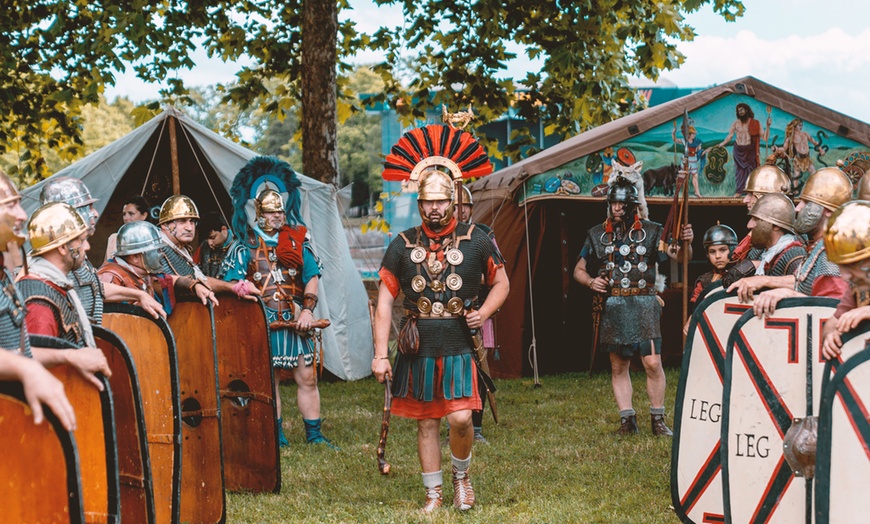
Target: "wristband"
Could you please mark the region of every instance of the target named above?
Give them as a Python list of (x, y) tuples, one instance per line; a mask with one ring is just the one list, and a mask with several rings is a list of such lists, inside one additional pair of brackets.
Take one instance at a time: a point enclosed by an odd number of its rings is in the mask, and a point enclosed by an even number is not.
[(373, 360), (387, 360), (390, 358), (387, 356), (383, 356), (385, 357), (374, 357)]

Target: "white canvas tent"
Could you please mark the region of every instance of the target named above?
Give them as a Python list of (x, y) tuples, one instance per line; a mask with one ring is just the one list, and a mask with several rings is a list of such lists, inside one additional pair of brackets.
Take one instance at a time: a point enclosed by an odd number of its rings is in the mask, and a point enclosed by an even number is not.
[[(82, 179), (98, 202), (94, 205), (101, 216), (92, 243), (91, 259), (98, 267), (103, 260), (107, 237), (121, 226), (121, 203), (132, 194), (143, 194), (155, 207), (173, 193), (171, 174), (174, 154), (179, 173), (180, 191), (197, 202), (201, 215), (208, 211), (220, 211), (228, 220), (233, 215), (229, 191), (237, 171), (257, 154), (194, 122), (174, 108), (170, 108), (124, 137), (69, 166), (51, 177), (68, 176)], [(323, 265), (323, 277), (320, 284), (317, 314), (331, 320), (331, 326), (323, 331), (324, 367), (340, 379), (354, 380), (369, 376), (372, 353), (372, 341), (366, 291), (351, 258), (338, 209), (337, 192), (333, 186), (299, 175), (301, 182), (303, 218), (311, 233), (313, 247)], [(39, 206), (39, 195), (45, 180), (22, 191), (24, 209), (30, 216)]]

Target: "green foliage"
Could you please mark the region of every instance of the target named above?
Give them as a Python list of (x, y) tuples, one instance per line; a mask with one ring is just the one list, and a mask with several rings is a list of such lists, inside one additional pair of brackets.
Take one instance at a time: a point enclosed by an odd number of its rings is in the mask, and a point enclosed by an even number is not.
[[(384, 94), (371, 101), (388, 101), (408, 124), (424, 116), (426, 110), (446, 104), (453, 109), (473, 104), (479, 125), (501, 118), (511, 107), (532, 126), (543, 120), (547, 134), (556, 133), (569, 136), (631, 112), (634, 95), (628, 80), (631, 76), (658, 78), (662, 71), (676, 69), (685, 58), (676, 48), (677, 42), (691, 40), (695, 34), (682, 15), (709, 5), (728, 21), (742, 15), (744, 7), (740, 0), (623, 0), (542, 2), (534, 0), (481, 0), (470, 2), (444, 2), (440, 0), (375, 0), (380, 4), (402, 4), (405, 23), (400, 27), (379, 29), (372, 38), (372, 45), (387, 52), (387, 60), (377, 68), (386, 82)], [(508, 41), (521, 45), (529, 57), (543, 60), (542, 70), (529, 72), (524, 78), (508, 78), (505, 63), (516, 56), (507, 50)], [(491, 149), (516, 159), (523, 149), (523, 143), (491, 145)], [(406, 86), (398, 78), (410, 78)]]
[[(227, 522), (397, 523), (428, 522), (497, 523), (671, 523), (679, 521), (670, 506), (669, 479), (671, 440), (651, 436), (643, 372), (632, 374), (637, 408), (641, 434), (623, 439), (612, 435), (619, 421), (608, 374), (574, 374), (542, 377), (543, 388), (534, 388), (531, 379), (497, 380), (500, 424), (496, 426), (486, 411), (483, 432), (491, 444), (474, 446), (471, 472), (478, 505), (465, 515), (453, 509), (449, 449), (441, 448), (447, 507), (430, 517), (419, 514), (424, 498), (416, 447), (416, 424), (410, 420), (393, 416), (385, 454), (393, 469), (389, 476), (379, 475), (375, 461), (383, 402), (383, 386), (372, 380), (320, 384), (324, 434), (342, 448), (340, 452), (304, 444), (302, 424), (295, 403), (294, 386), (282, 386), (283, 416), (290, 447), (282, 449), (282, 492), (278, 494), (227, 494)], [(679, 373), (668, 369), (666, 405), (672, 407)]]
[[(80, 123), (81, 144), (73, 152), (63, 149), (52, 148), (48, 142), (44, 140), (36, 143), (37, 151), (33, 150), (22, 141), (17, 139), (10, 141), (5, 153), (0, 156), (0, 168), (9, 173), (20, 187), (27, 187), (37, 182), (43, 177), (51, 174), (68, 165), (82, 155), (91, 153), (126, 135), (136, 127), (132, 113), (134, 106), (130, 100), (120, 97), (109, 105), (101, 95), (99, 104), (88, 104), (81, 107)], [(34, 170), (33, 166), (38, 166), (38, 170)]]

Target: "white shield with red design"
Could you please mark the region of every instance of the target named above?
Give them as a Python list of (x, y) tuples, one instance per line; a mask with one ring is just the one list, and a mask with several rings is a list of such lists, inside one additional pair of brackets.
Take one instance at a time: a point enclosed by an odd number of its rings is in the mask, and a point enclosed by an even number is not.
[(720, 286), (716, 291), (708, 293), (699, 303), (690, 321), (677, 393), (671, 471), (671, 494), (675, 510), (682, 521), (698, 523), (724, 522), (720, 459), (720, 434), (722, 410), (723, 372), (727, 341), (733, 327), (750, 305), (740, 303), (735, 294), (726, 294)]
[(826, 320), (832, 316), (837, 302), (828, 298), (805, 297), (782, 300), (771, 318), (757, 318), (750, 312), (743, 315), (732, 330), (725, 363), (721, 447), (723, 497), (726, 522), (741, 523), (759, 522), (812, 523), (812, 480), (797, 476), (787, 462), (783, 449), (784, 438), (794, 420), (817, 416), (825, 361), (821, 357), (822, 328)]

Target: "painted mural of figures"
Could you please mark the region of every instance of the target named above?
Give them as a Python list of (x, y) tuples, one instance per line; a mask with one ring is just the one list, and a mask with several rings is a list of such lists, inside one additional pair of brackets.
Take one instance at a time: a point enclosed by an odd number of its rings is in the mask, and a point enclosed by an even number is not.
[(680, 144), (684, 146), (682, 167), (690, 176), (693, 189), (696, 197), (702, 197), (699, 190), (699, 178), (698, 180), (699, 166), (702, 164), (706, 151), (702, 149), (702, 141), (698, 138), (696, 129), (692, 126), (688, 126), (688, 137), (678, 138), (676, 134), (676, 123), (675, 121), (672, 137), (675, 144)]
[(754, 118), (754, 113), (747, 103), (739, 103), (736, 107), (736, 120), (731, 124), (728, 134), (723, 141), (717, 145), (724, 148), (731, 140), (733, 136), (735, 140), (732, 152), (735, 165), (736, 183), (735, 196), (741, 196), (744, 190), (750, 172), (760, 165), (759, 156), (760, 143), (768, 138), (771, 120), (768, 116), (766, 128), (762, 129), (759, 121)]
[(809, 142), (818, 148), (819, 144), (811, 135), (803, 130), (803, 121), (799, 118), (794, 118), (786, 127), (786, 136), (782, 147), (785, 151), (786, 156), (791, 159), (792, 168), (791, 179), (793, 193), (799, 190), (802, 178), (804, 173), (811, 175), (816, 171), (815, 167), (809, 155)]

